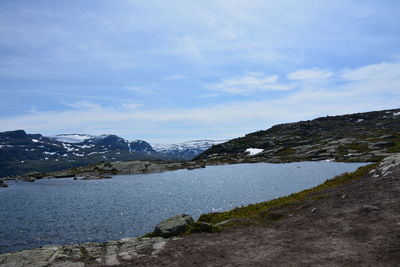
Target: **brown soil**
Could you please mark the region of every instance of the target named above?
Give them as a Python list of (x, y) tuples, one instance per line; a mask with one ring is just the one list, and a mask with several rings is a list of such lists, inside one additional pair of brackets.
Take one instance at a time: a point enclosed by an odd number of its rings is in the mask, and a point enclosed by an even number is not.
[(240, 226), (225, 228), (221, 233), (209, 233), (192, 234), (181, 239), (168, 242), (165, 248), (156, 256), (146, 256), (135, 258), (133, 262), (124, 262), (128, 266), (282, 266), (314, 266), (318, 265), (329, 266), (400, 266), (400, 172), (398, 169), (389, 176), (377, 178), (367, 177), (363, 179), (328, 190), (329, 196), (310, 201), (305, 206), (293, 208), (290, 216), (268, 225), (248, 226)]

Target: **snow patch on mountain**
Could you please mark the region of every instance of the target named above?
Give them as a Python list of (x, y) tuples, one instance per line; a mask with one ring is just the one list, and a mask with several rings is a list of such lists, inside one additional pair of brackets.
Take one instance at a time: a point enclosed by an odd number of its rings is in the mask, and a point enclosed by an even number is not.
[(173, 150), (176, 151), (182, 151), (192, 149), (201, 149), (205, 150), (209, 148), (213, 145), (219, 144), (228, 141), (226, 140), (191, 140), (193, 141), (182, 142), (184, 143), (172, 144), (167, 144), (151, 143), (151, 145), (156, 152), (164, 152)]
[(245, 152), (249, 154), (251, 156), (256, 155), (264, 151), (263, 149), (253, 148), (247, 148)]
[(84, 134), (58, 134), (60, 135), (50, 136), (49, 137), (49, 138), (54, 139), (61, 142), (70, 143), (74, 143), (72, 144), (79, 143), (84, 142), (84, 141), (89, 139), (96, 138), (96, 136)]

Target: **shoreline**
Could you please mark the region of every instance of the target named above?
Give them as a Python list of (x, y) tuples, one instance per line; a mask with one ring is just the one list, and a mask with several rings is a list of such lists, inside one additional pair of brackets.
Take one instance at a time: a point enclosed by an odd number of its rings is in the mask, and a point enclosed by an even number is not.
[(193, 170), (203, 168), (210, 166), (245, 164), (264, 163), (279, 164), (301, 162), (319, 162), (317, 161), (330, 162), (357, 163), (366, 163), (377, 162), (375, 161), (366, 161), (354, 159), (349, 160), (339, 159), (337, 160), (333, 158), (327, 157), (312, 159), (286, 160), (268, 160), (264, 158), (250, 157), (226, 161), (214, 160), (205, 160), (182, 162), (175, 162), (165, 163), (146, 161), (108, 162), (72, 168), (64, 170), (45, 173), (31, 173), (10, 177), (4, 177), (0, 178), (0, 181), (15, 180), (19, 180), (29, 182), (34, 182), (35, 180), (44, 179), (73, 178), (79, 180), (89, 180), (106, 179), (113, 175), (131, 175), (142, 174), (159, 173), (186, 169), (189, 170)]
[[(44, 265), (43, 261), (32, 255), (43, 255), (47, 257), (51, 260), (51, 266), (62, 266), (57, 264), (61, 262), (68, 262), (72, 260), (70, 266), (85, 266), (81, 264), (90, 262), (94, 259), (97, 264), (102, 264), (107, 265), (106, 263), (130, 260), (141, 255), (153, 256), (157, 255), (168, 242), (174, 240), (179, 240), (175, 237), (166, 239), (148, 234), (147, 237), (125, 238), (121, 240), (111, 241), (100, 243), (89, 243), (70, 245), (50, 246), (10, 253), (0, 254), (0, 266), (49, 266), (49, 262)], [(334, 184), (323, 187), (325, 183), (316, 187), (306, 190), (284, 197), (261, 203), (255, 204), (224, 212), (204, 214), (200, 217), (193, 227), (186, 231), (185, 236), (199, 232), (218, 232), (222, 229), (247, 225), (257, 225), (258, 222), (249, 220), (241, 214), (247, 214), (246, 210), (253, 210), (258, 205), (266, 205), (262, 209), (278, 208), (282, 207), (282, 200), (286, 204), (291, 201), (295, 202), (306, 195), (315, 191), (323, 190), (338, 185)], [(378, 167), (367, 171), (375, 176), (385, 176), (396, 164), (400, 166), (400, 155), (395, 155), (383, 161)], [(128, 246), (140, 247), (140, 249), (132, 250), (127, 254), (119, 248), (124, 247), (124, 244), (132, 244)], [(203, 225), (207, 224), (213, 227), (212, 230), (199, 229), (199, 223)], [(281, 214), (276, 214), (272, 216), (270, 223), (273, 223), (276, 219), (281, 220)], [(9, 265), (11, 259), (19, 259), (13, 265)], [(339, 184), (351, 182), (352, 178), (348, 181), (340, 181)], [(361, 174), (356, 172), (356, 177), (352, 177), (359, 179)], [(28, 265), (24, 259), (31, 259)], [(112, 260), (106, 258), (112, 254)], [(20, 260), (26, 263), (21, 262), (22, 265), (18, 265)], [(148, 252), (143, 254), (141, 249)], [(103, 257), (94, 258), (95, 255)], [(370, 163), (369, 168), (374, 165)], [(338, 177), (327, 181), (338, 179)], [(111, 250), (116, 253), (107, 252)], [(366, 175), (364, 170), (362, 175)], [(366, 168), (366, 166), (359, 169)]]

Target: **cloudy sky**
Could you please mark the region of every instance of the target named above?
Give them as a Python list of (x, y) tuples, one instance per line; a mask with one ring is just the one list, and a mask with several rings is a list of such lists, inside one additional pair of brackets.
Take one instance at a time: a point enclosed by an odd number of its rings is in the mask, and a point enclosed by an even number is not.
[(233, 138), (280, 123), (311, 119), (315, 117), (394, 108), (400, 108), (400, 1), (394, 0), (357, 1), (343, 0), (328, 1), (310, 0), (299, 1), (271, 0), (201, 0), (158, 1), (126, 0), (113, 1), (91, 0), (62, 1), (0, 0), (0, 131), (24, 129), (28, 132), (49, 135), (60, 133), (116, 134), (126, 138), (168, 143), (205, 138), (218, 139)]

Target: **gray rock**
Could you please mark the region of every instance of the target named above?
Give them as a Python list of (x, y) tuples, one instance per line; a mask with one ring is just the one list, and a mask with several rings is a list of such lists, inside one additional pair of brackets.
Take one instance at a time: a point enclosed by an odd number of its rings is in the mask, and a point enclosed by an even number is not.
[(381, 208), (377, 206), (369, 205), (364, 205), (361, 209), (362, 212), (366, 212), (379, 211)]
[(230, 219), (223, 221), (216, 224), (217, 226), (222, 227), (226, 225), (232, 221), (233, 220)]
[(6, 183), (5, 184), (3, 180), (0, 180), (0, 187), (8, 187), (8, 185)]
[(120, 261), (128, 261), (134, 258), (149, 255), (156, 256), (165, 247), (167, 240), (161, 237), (153, 238), (129, 238), (101, 243), (94, 242), (77, 245), (53, 246), (47, 246), (31, 250), (26, 250), (13, 253), (0, 254), (0, 267), (51, 267), (55, 266), (60, 267), (83, 267), (86, 262), (90, 266), (116, 266), (121, 265)]
[(316, 208), (312, 208), (310, 212), (313, 213), (315, 213), (319, 210)]
[(52, 264), (51, 267), (84, 267), (85, 265), (84, 263), (80, 262), (71, 262), (67, 261), (65, 262), (61, 262)]
[(112, 176), (104, 175), (88, 175), (84, 177), (80, 180), (93, 180), (108, 179), (112, 178)]
[(163, 250), (167, 242), (165, 241), (161, 241), (163, 242), (154, 243), (153, 246), (153, 251), (151, 255), (154, 256), (158, 254), (161, 250)]
[(162, 222), (156, 225), (155, 230), (154, 232), (156, 236), (160, 236), (166, 238), (174, 236), (176, 236), (183, 233), (187, 230), (189, 229), (190, 225), (194, 223), (194, 222), (193, 218), (189, 215), (185, 214), (180, 214), (182, 215), (177, 215)]

